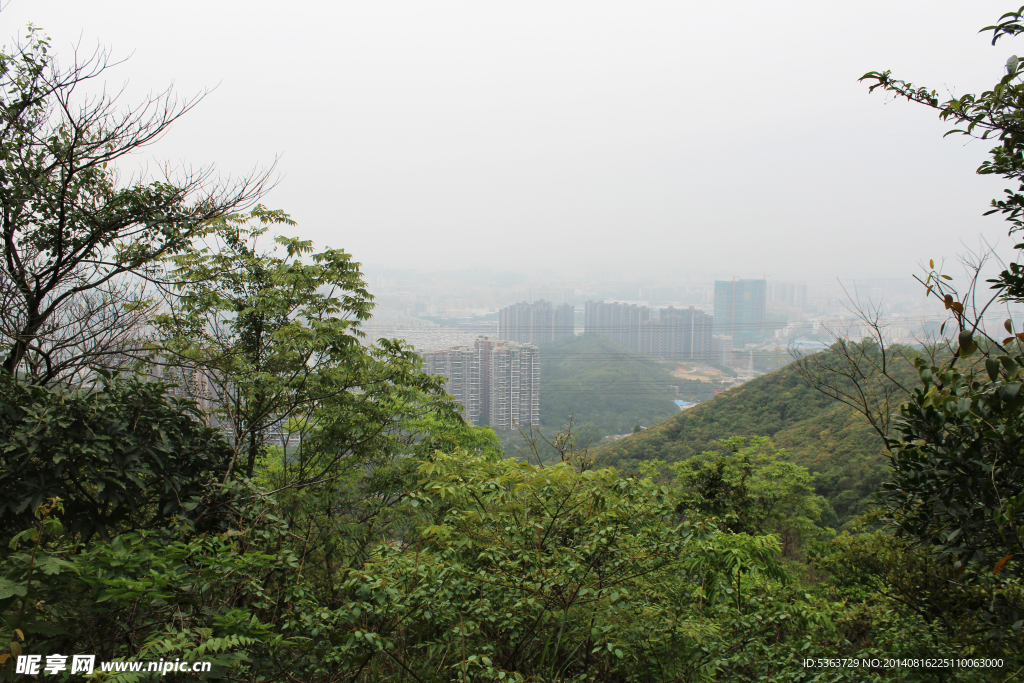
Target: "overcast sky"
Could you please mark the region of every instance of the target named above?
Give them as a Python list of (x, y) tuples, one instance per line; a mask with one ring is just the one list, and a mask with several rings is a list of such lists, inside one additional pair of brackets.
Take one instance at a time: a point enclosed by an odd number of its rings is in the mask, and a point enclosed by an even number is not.
[(984, 235), (1009, 251), (1010, 241), (999, 218), (980, 216), (1002, 184), (973, 174), (990, 144), (941, 137), (947, 127), (929, 110), (872, 94), (856, 79), (869, 70), (892, 69), (897, 76), (946, 92), (982, 91), (996, 82), (1010, 53), (1024, 53), (1024, 42), (1003, 41), (995, 48), (980, 30), (1013, 5), (988, 1), (732, 2), (654, 1), (436, 2), (431, 0), (338, 2), (9, 0), (0, 16), (4, 36), (13, 37), (30, 21), (50, 34), (57, 55), (102, 44), (129, 61), (108, 73), (112, 86), (129, 82), (129, 98), (173, 84), (182, 95), (216, 89), (147, 155), (239, 174), (279, 158), (280, 182), (264, 203), (291, 212), (302, 236), (352, 252), (362, 263), (424, 269), (505, 269), (601, 267), (628, 277), (657, 270), (695, 279), (736, 275), (791, 279), (907, 276), (928, 258), (951, 258)]

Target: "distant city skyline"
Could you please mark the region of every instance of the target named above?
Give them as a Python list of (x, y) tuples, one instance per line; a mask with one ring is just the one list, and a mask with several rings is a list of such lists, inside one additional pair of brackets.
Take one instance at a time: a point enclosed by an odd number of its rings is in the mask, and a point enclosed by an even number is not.
[[(470, 271), (438, 273), (393, 269), (386, 274), (370, 272), (367, 277), (376, 302), (374, 317), (364, 325), (370, 340), (382, 337), (405, 339), (422, 352), (471, 343), (476, 335), (499, 335), (501, 309), (548, 301), (553, 307), (573, 305), (575, 335), (584, 333), (586, 301), (614, 303), (650, 308), (649, 316), (656, 321), (664, 310), (692, 308), (714, 316), (714, 281), (616, 281), (530, 280), (531, 273), (482, 273)], [(881, 306), (879, 313), (890, 338), (910, 341), (936, 335), (947, 314), (940, 302), (925, 298), (925, 287), (911, 278), (863, 279), (844, 283), (833, 281), (780, 281), (769, 278), (764, 281), (766, 288), (762, 344), (774, 347), (787, 347), (801, 340), (825, 341), (830, 330), (856, 338), (866, 333), (855, 312), (856, 306)], [(993, 306), (986, 315), (986, 324), (997, 330), (1008, 316), (1024, 327), (1024, 307)], [(726, 358), (732, 353), (719, 342), (712, 345), (711, 356)], [(645, 352), (657, 354), (650, 341)], [(739, 339), (736, 347), (753, 340)]]
[[(603, 281), (582, 281), (565, 278), (554, 281), (531, 280), (527, 273), (476, 275), (470, 272), (436, 274), (413, 271), (384, 273), (371, 271), (367, 275), (368, 286), (375, 296), (379, 314), (399, 313), (412, 316), (442, 316), (468, 317), (486, 315), (498, 316), (501, 309), (520, 304), (530, 306), (546, 300), (553, 307), (572, 303), (579, 313), (586, 301), (604, 301), (636, 304), (658, 308), (669, 306), (684, 307), (692, 306), (710, 312), (714, 307), (715, 281), (674, 280), (616, 281), (610, 278)], [(809, 314), (840, 314), (848, 309), (850, 296), (907, 312), (914, 310), (942, 312), (941, 303), (927, 301), (924, 287), (911, 277), (883, 279), (862, 279), (849, 282), (825, 281), (782, 281), (766, 278), (766, 303), (768, 312), (805, 312)], [(736, 278), (760, 282), (762, 278)]]

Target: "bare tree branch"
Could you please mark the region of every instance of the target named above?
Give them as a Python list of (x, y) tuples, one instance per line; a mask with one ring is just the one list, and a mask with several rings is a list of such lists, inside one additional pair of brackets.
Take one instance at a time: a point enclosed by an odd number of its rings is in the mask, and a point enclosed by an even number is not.
[(162, 167), (156, 179), (140, 175), (122, 181), (116, 164), (157, 141), (180, 118), (193, 109), (207, 93), (180, 100), (170, 88), (127, 108), (119, 103), (122, 93), (81, 94), (79, 85), (102, 76), (115, 64), (102, 48), (83, 58), (74, 53), (71, 65), (63, 68), (49, 55), (47, 39), (31, 30), (26, 40), (0, 59), (0, 230), (3, 254), (0, 264), (0, 342), (5, 350), (4, 369), (42, 383), (81, 377), (88, 367), (123, 363), (116, 350), (133, 349), (151, 306), (145, 283), (159, 277), (158, 261), (185, 248), (218, 218), (253, 205), (269, 188), (273, 167), (238, 178), (219, 178), (212, 166), (198, 169)]

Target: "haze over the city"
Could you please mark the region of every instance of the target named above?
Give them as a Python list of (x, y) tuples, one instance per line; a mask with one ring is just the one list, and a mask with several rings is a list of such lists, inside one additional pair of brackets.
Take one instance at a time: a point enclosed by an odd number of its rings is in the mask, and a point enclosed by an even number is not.
[(429, 270), (476, 268), (520, 271), (536, 268), (628, 276), (654, 272), (709, 279), (734, 275), (788, 279), (906, 277), (924, 260), (956, 257), (965, 235), (984, 235), (1008, 254), (1010, 244), (1001, 220), (980, 215), (1002, 185), (973, 173), (991, 145), (941, 135), (949, 128), (923, 107), (888, 100), (856, 80), (867, 71), (884, 69), (945, 94), (981, 91), (999, 79), (1014, 45), (993, 46), (977, 28), (994, 22), (1006, 6), (996, 2), (708, 3), (515, 2), (250, 3), (11, 0), (0, 15), (6, 37), (22, 34), (30, 22), (51, 36), (55, 53), (66, 63), (76, 42), (84, 55), (100, 44), (128, 61), (107, 73), (109, 90), (127, 82), (124, 105), (171, 85), (185, 98), (210, 87), (214, 90), (142, 159), (152, 170), (162, 158), (240, 175), (278, 159), (279, 183), (264, 203), (291, 212), (303, 236), (350, 251), (367, 266)]

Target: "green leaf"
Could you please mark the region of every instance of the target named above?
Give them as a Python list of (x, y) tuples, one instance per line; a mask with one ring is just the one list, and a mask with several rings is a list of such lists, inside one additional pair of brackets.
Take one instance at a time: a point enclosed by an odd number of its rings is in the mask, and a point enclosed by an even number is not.
[(965, 329), (960, 332), (958, 336), (960, 347), (960, 354), (965, 357), (971, 355), (976, 350), (977, 346), (973, 339), (973, 334), (971, 330), (967, 330)]
[(998, 378), (1001, 364), (1000, 361), (994, 358), (987, 358), (985, 362), (986, 370), (991, 381), (994, 381)]
[(16, 583), (4, 577), (0, 577), (0, 600), (1, 600), (15, 596), (24, 597), (27, 593), (27, 589), (26, 584)]

